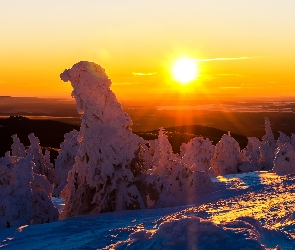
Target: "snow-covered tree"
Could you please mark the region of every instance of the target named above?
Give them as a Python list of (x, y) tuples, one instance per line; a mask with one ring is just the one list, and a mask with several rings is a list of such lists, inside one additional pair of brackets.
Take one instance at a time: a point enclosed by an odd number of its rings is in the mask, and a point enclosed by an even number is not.
[(276, 143), (276, 146), (279, 147), (280, 147), (287, 142), (290, 143), (291, 143), (291, 138), (289, 137), (284, 133), (280, 131), (279, 132), (279, 137)]
[(61, 79), (66, 82), (70, 81), (73, 88), (72, 96), (76, 99), (78, 113), (81, 114), (82, 123), (78, 138), (80, 145), (76, 158), (74, 166), (69, 172), (67, 184), (62, 192), (62, 196), (66, 199), (66, 204), (62, 214), (65, 217), (88, 213), (96, 213), (126, 209), (144, 208), (145, 206), (136, 186), (134, 184), (134, 175), (137, 174), (132, 172), (132, 165), (134, 162), (135, 154), (139, 149), (139, 143), (145, 144), (144, 140), (131, 132), (132, 121), (117, 100), (114, 94), (110, 89), (111, 81), (105, 73), (105, 70), (98, 65), (90, 62), (83, 61), (76, 64), (70, 69), (64, 71), (61, 75)]
[(28, 149), (27, 150), (27, 155), (28, 155), (32, 156), (32, 160), (35, 164), (34, 167), (34, 171), (36, 174), (45, 175), (49, 182), (52, 183), (54, 182), (56, 176), (56, 172), (52, 163), (50, 163), (50, 152), (47, 150), (45, 150), (45, 155), (42, 154), (42, 150), (41, 148), (39, 139), (32, 133), (28, 135), (28, 137), (30, 141), (30, 145)]
[(1, 189), (0, 196), (0, 228), (4, 228), (18, 226), (28, 224), (33, 224), (50, 222), (58, 219), (58, 211), (51, 202), (50, 195), (52, 191), (52, 185), (46, 180), (45, 176), (34, 173), (33, 169), (35, 166), (30, 155), (25, 158), (7, 156), (0, 159), (0, 185)]
[(194, 203), (198, 198), (200, 194), (210, 192), (212, 189), (212, 183), (208, 174), (204, 172), (195, 171), (189, 168), (189, 165), (183, 164), (179, 156), (173, 153), (171, 145), (168, 140), (168, 136), (164, 134), (164, 128), (160, 128), (159, 132), (158, 139), (149, 141), (150, 147), (152, 154), (151, 167), (147, 172), (148, 175), (143, 182), (145, 186), (144, 190), (147, 198), (147, 207), (164, 207)]
[(193, 139), (192, 139), (187, 143), (183, 143), (180, 148), (180, 154), (182, 163), (187, 165), (194, 171), (204, 171), (208, 173), (210, 172), (210, 161), (214, 154), (214, 149), (215, 147), (208, 138), (206, 140), (202, 137), (197, 137)]
[(272, 169), (273, 165), (274, 154), (276, 147), (276, 141), (274, 137), (268, 117), (265, 117), (265, 134), (262, 138), (262, 144), (260, 148), (260, 157), (259, 162), (261, 163), (263, 171), (264, 170), (268, 170)]
[(295, 150), (293, 146), (288, 142), (285, 143), (279, 147), (277, 149), (275, 152), (275, 157), (273, 163), (273, 167), (272, 171), (278, 174), (291, 174), (295, 173)]
[(151, 165), (151, 167), (149, 173), (153, 175), (158, 175), (166, 178), (171, 175), (172, 168), (171, 166), (171, 162), (175, 162), (180, 159), (179, 158), (176, 154), (173, 153), (171, 144), (170, 143), (164, 129), (161, 127), (159, 130), (158, 139), (152, 140), (149, 141), (150, 149), (152, 157), (150, 165)]
[(77, 130), (74, 130), (64, 135), (64, 140), (61, 144), (59, 154), (56, 160), (55, 161), (56, 177), (54, 183), (55, 183), (55, 187), (52, 195), (58, 197), (65, 186), (67, 182), (68, 172), (71, 170), (75, 163), (75, 157), (77, 154), (79, 147), (78, 138), (78, 134), (79, 134)]
[(11, 146), (11, 150), (12, 156), (23, 157), (27, 156), (26, 155), (26, 152), (25, 147), (20, 141), (16, 134), (14, 135), (12, 135), (13, 143)]
[(241, 162), (242, 156), (240, 151), (240, 147), (238, 143), (234, 138), (229, 135), (231, 134), (224, 134), (221, 139), (216, 145), (215, 148), (214, 155), (211, 161), (211, 166), (213, 170), (214, 175), (216, 176), (237, 173), (238, 167), (238, 166)]
[(248, 137), (248, 143), (246, 147), (241, 151), (242, 155), (242, 164), (238, 167), (241, 172), (249, 172), (261, 170), (261, 165), (259, 161), (260, 159), (260, 147), (262, 144), (260, 140), (258, 138), (254, 137)]

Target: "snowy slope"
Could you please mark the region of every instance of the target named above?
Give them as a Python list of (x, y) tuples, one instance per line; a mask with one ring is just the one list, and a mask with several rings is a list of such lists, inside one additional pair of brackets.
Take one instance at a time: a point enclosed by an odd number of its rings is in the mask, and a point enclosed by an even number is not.
[[(295, 249), (295, 175), (279, 176), (273, 173), (263, 172), (251, 172), (253, 173), (236, 174), (211, 178), (214, 183), (214, 192), (199, 198), (199, 203), (192, 205), (172, 208), (126, 211), (74, 217), (60, 221), (46, 224), (24, 226), (17, 228), (0, 229), (0, 247), (6, 249), (96, 249), (117, 247), (119, 249), (198, 249), (259, 249), (270, 248)], [(63, 202), (55, 198), (54, 203)]]

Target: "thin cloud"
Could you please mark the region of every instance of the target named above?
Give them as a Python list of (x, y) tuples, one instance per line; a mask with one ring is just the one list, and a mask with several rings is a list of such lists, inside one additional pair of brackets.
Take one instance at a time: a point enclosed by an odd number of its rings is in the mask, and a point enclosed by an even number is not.
[(245, 75), (235, 74), (218, 74), (218, 76), (230, 76), (241, 77), (245, 77)]
[(222, 87), (218, 87), (221, 89), (239, 89), (242, 87), (234, 86), (226, 86)]
[(213, 58), (201, 59), (197, 59), (194, 61), (199, 62), (215, 61), (221, 61), (236, 60), (242, 60), (256, 58), (254, 57), (230, 57), (226, 58)]
[(135, 85), (140, 83), (134, 82), (114, 82), (111, 84), (116, 86), (123, 85)]
[(155, 72), (147, 73), (136, 72), (132, 72), (132, 75), (137, 76), (149, 76), (157, 74)]

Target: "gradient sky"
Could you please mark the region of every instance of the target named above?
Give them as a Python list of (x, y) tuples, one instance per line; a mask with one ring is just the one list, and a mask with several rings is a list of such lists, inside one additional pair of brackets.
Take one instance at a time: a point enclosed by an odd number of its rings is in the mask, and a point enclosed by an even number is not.
[[(280, 97), (295, 96), (295, 0), (212, 0), (208, 1), (194, 0), (110, 0), (106, 1), (92, 0), (1, 0), (0, 17), (1, 28), (0, 49), (0, 95), (50, 97), (70, 97), (71, 89), (70, 84), (64, 83), (59, 79), (59, 74), (65, 69), (82, 60), (94, 61), (103, 67), (113, 82), (112, 88), (120, 100), (151, 100), (155, 98), (168, 98), (175, 97), (197, 99), (202, 97), (211, 98)], [(173, 80), (170, 73), (173, 61), (185, 56), (199, 61), (200, 77), (184, 89)]]

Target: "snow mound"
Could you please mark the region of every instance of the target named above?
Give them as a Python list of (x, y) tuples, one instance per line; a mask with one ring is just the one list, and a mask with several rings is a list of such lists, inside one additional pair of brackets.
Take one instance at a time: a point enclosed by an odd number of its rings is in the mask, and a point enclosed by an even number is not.
[(211, 221), (194, 216), (184, 217), (180, 219), (169, 219), (161, 223), (157, 229), (145, 230), (139, 230), (131, 233), (127, 240), (118, 242), (105, 248), (106, 249), (178, 249), (196, 249), (200, 250), (213, 249), (234, 249), (266, 249), (264, 245), (260, 242), (262, 228), (259, 222), (253, 218), (249, 217), (240, 217), (233, 221), (222, 223), (218, 225), (211, 222)]

